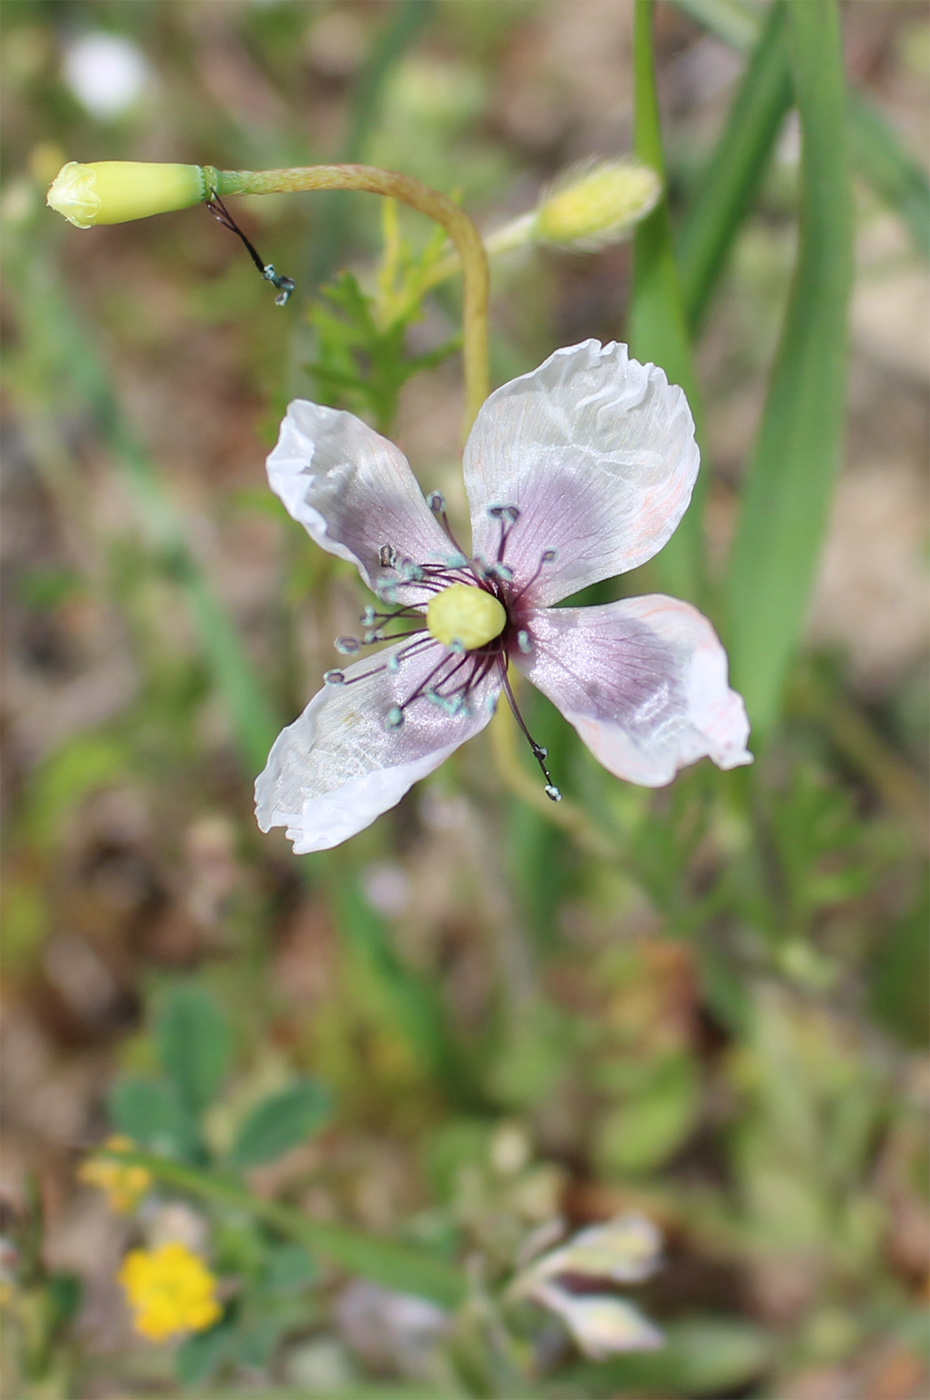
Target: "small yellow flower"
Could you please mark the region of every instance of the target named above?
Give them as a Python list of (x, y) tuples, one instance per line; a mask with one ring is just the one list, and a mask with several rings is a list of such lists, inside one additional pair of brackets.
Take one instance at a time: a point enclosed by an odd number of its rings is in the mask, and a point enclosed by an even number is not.
[(210, 197), (217, 172), (211, 167), (204, 168), (193, 165), (108, 161), (85, 164), (72, 161), (66, 164), (55, 178), (47, 194), (47, 204), (79, 228), (119, 223), (192, 206)]
[(133, 1311), (135, 1329), (150, 1340), (163, 1341), (174, 1335), (205, 1330), (218, 1320), (222, 1311), (216, 1297), (217, 1280), (200, 1258), (184, 1244), (172, 1241), (154, 1250), (136, 1250), (128, 1253), (118, 1276)]
[[(153, 1179), (150, 1172), (144, 1167), (126, 1164), (106, 1157), (90, 1156), (77, 1171), (78, 1178), (86, 1184), (98, 1187), (106, 1193), (110, 1207), (119, 1214), (130, 1214), (151, 1188)], [(129, 1137), (114, 1134), (105, 1141), (104, 1146), (107, 1150), (126, 1152), (134, 1150), (136, 1145)]]

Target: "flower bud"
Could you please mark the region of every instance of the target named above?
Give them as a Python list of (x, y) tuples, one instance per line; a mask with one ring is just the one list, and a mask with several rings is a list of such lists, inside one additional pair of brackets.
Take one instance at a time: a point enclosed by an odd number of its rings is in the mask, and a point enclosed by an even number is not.
[(192, 206), (209, 198), (212, 192), (207, 175), (213, 169), (193, 165), (111, 161), (85, 164), (70, 161), (60, 171), (48, 191), (47, 204), (79, 228), (119, 223)]
[(623, 239), (655, 206), (663, 189), (660, 177), (652, 169), (633, 160), (599, 162), (574, 167), (558, 179), (538, 205), (533, 222), (533, 234), (538, 241), (553, 245), (595, 249)]

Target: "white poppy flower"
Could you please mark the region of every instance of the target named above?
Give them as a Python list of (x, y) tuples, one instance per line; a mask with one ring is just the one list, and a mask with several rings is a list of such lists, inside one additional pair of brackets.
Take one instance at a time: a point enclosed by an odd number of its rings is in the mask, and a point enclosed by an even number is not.
[[(401, 451), (351, 414), (297, 399), (290, 405), (268, 467), (271, 486), (321, 547), (355, 563), (381, 604), (367, 609), (363, 639), (343, 638), (336, 645), (350, 656), (369, 643), (395, 638), (390, 647), (326, 676), (328, 683), (277, 740), (255, 788), (260, 828), (284, 826), (297, 854), (330, 848), (362, 830), (490, 720), (502, 690), (517, 712), (507, 672), (511, 661), (559, 708), (602, 764), (619, 777), (652, 787), (669, 783), (678, 769), (706, 755), (724, 769), (752, 761), (745, 745), (750, 730), (741, 698), (728, 687), (726, 655), (708, 620), (687, 604), (658, 594), (585, 608), (552, 607), (571, 593), (646, 562), (667, 542), (687, 508), (700, 461), (685, 394), (658, 367), (630, 359), (625, 345), (590, 340), (555, 352), (539, 368), (499, 388), (482, 406), (466, 446), (463, 466), (473, 525), (470, 555), (454, 539), (438, 494), (425, 500)], [(560, 797), (545, 767), (546, 752), (529, 739), (552, 798)]]

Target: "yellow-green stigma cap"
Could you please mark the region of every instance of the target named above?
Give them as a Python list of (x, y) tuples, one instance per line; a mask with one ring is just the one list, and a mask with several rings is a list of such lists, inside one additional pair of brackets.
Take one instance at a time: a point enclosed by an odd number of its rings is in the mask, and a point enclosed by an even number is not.
[(431, 600), (427, 608), (427, 626), (431, 635), (445, 646), (469, 651), (482, 647), (501, 634), (506, 624), (507, 616), (504, 607), (494, 595), (484, 589), (464, 583), (456, 583), (445, 589)]
[(46, 203), (79, 228), (120, 223), (192, 206), (209, 198), (211, 194), (205, 169), (194, 165), (109, 161), (86, 164), (71, 161), (63, 167), (49, 189)]

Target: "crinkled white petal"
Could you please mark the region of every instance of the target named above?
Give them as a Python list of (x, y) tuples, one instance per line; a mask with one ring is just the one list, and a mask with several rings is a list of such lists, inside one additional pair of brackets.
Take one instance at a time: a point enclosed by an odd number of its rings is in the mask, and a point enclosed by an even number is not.
[(465, 450), (465, 478), (472, 513), (474, 554), (495, 559), (500, 527), (486, 512), (495, 505), (515, 505), (522, 512), (507, 544), (506, 561), (521, 582), (535, 573), (543, 551), (555, 547), (558, 559), (543, 568), (530, 596), (539, 606), (556, 602), (592, 583), (628, 571), (652, 557), (670, 538), (688, 505), (700, 461), (693, 421), (683, 390), (669, 384), (662, 369), (630, 359), (626, 345), (591, 340), (556, 351), (537, 369), (494, 391), (479, 412)]
[(557, 705), (601, 763), (619, 777), (650, 787), (670, 783), (678, 769), (706, 755), (724, 770), (753, 761), (746, 747), (750, 727), (741, 697), (727, 686), (727, 656), (709, 621), (689, 604), (660, 595), (650, 595), (597, 607), (541, 609), (531, 618), (532, 653), (515, 658), (522, 671)]
[(397, 574), (379, 564), (381, 546), (393, 546), (400, 558), (419, 563), (443, 559), (450, 553), (450, 544), (429, 509), (407, 461), (399, 449), (352, 414), (298, 399), (290, 402), (276, 446), (266, 461), (270, 484), (289, 512), (324, 549), (356, 564), (369, 586), (375, 589), (380, 581), (395, 581)]
[(428, 682), (446, 695), (479, 664), (476, 658), (456, 656), (429, 639), (402, 658), (396, 671), (387, 670), (389, 658), (399, 656), (411, 643), (399, 643), (345, 669), (346, 684), (324, 686), (297, 720), (280, 734), (256, 783), (256, 812), (261, 830), (284, 825), (297, 854), (332, 848), (357, 833), (398, 802), (415, 782), (428, 774), (466, 740), (481, 730), (490, 720), (501, 684), (495, 667), (469, 692), (467, 708), (453, 715), (434, 700), (422, 695), (407, 707), (403, 725), (394, 729), (387, 724), (388, 713)]

